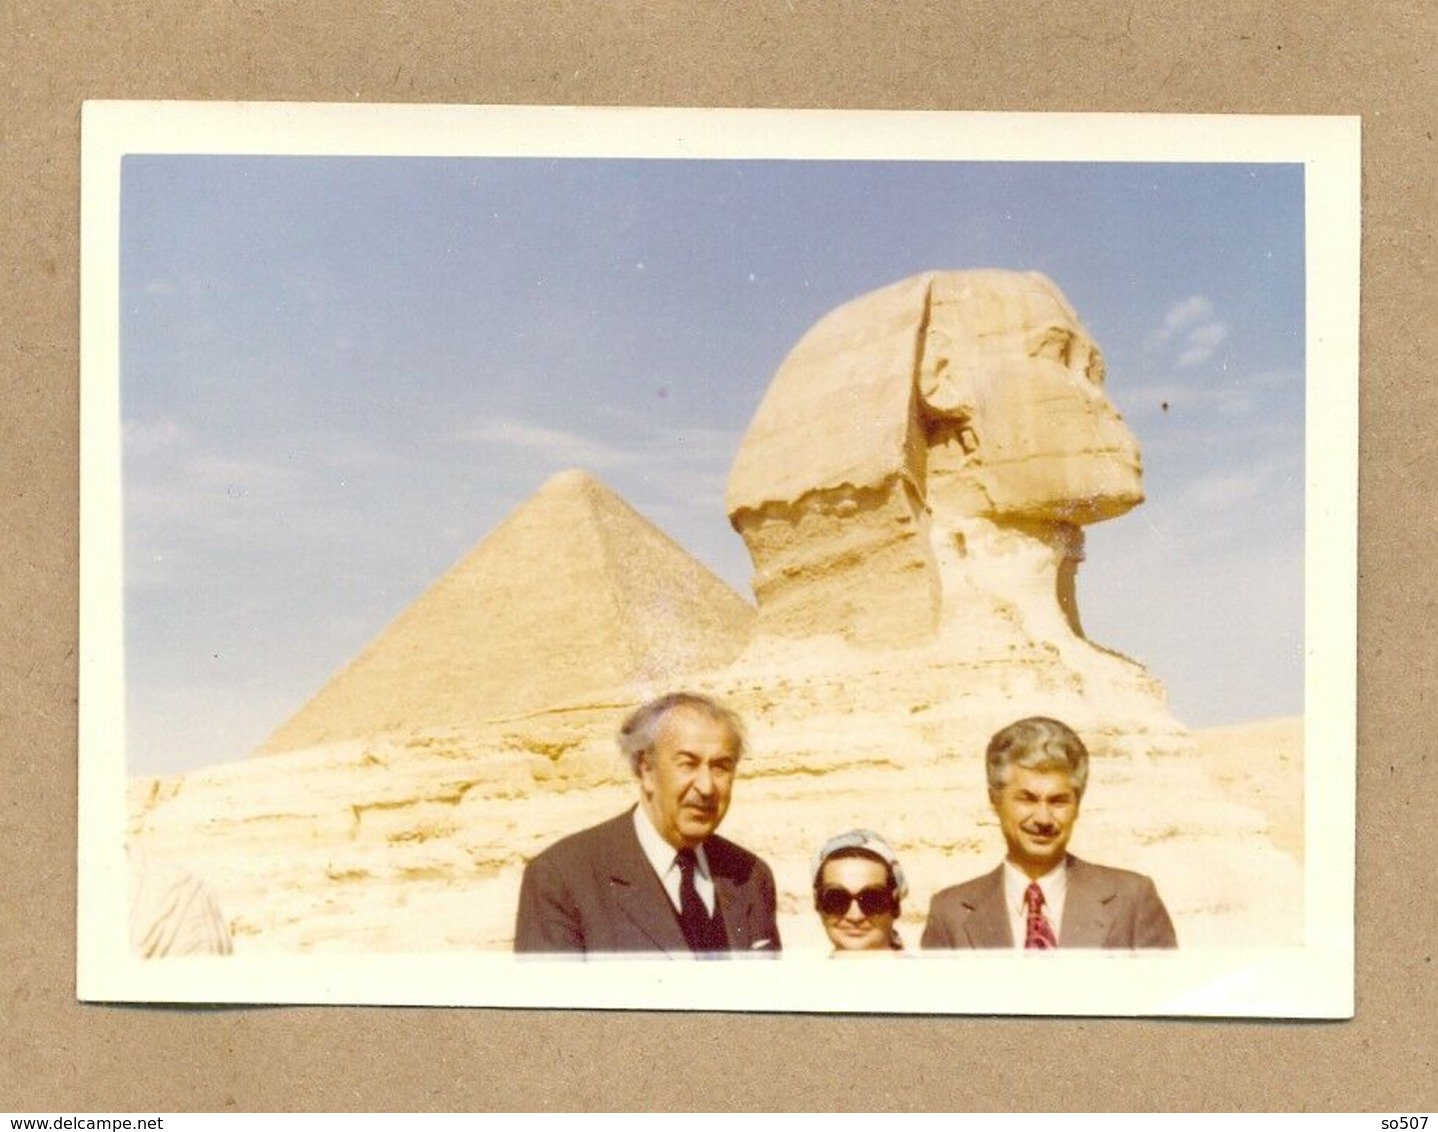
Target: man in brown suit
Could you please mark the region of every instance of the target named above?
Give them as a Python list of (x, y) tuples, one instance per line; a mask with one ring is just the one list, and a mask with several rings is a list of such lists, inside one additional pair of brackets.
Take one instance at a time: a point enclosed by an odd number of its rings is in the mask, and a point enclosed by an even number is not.
[(1007, 859), (992, 873), (941, 891), (933, 899), (921, 943), (922, 948), (1174, 948), (1177, 944), (1174, 927), (1151, 879), (1138, 873), (1091, 864), (1067, 853), (1087, 779), (1089, 755), (1078, 735), (1058, 720), (1035, 716), (1009, 725), (991, 738), (986, 755), (989, 794), (1007, 845)]
[(516, 952), (581, 953), (651, 952), (671, 955), (779, 952), (775, 888), (771, 871), (761, 859), (714, 833), (727, 811), (745, 739), (738, 718), (710, 698), (683, 692), (664, 696), (636, 710), (622, 726), (618, 741), (639, 783), (639, 805), (613, 819), (562, 840), (535, 857), (524, 871), (516, 920)]

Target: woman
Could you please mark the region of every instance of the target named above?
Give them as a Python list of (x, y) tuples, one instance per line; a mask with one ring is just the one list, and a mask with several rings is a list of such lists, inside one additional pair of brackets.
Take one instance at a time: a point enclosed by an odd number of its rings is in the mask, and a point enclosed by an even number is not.
[(902, 951), (903, 943), (894, 927), (908, 889), (894, 849), (872, 830), (856, 829), (829, 839), (816, 856), (813, 873), (815, 906), (837, 954)]

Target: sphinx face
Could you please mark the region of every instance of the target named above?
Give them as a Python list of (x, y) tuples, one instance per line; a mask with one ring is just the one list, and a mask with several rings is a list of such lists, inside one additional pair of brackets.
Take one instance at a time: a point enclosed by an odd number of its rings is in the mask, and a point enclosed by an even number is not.
[(1121, 514), (1143, 500), (1139, 444), (1103, 392), (1104, 366), (1100, 351), (1054, 285), (1038, 274), (982, 271), (940, 274), (934, 278), (929, 322), (919, 374), (919, 411), (927, 443), (926, 494), (934, 511), (1033, 521), (1093, 522)]

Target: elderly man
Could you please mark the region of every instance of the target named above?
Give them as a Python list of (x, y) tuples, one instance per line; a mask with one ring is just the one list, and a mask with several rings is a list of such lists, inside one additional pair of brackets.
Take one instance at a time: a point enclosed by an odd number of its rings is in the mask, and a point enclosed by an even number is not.
[(514, 944), (517, 952), (586, 953), (652, 952), (676, 956), (709, 953), (778, 951), (775, 887), (771, 869), (754, 855), (715, 834), (728, 809), (735, 775), (746, 744), (738, 717), (706, 696), (682, 692), (666, 695), (639, 708), (623, 723), (618, 740), (640, 787), (639, 804), (621, 816), (562, 840), (535, 857), (523, 872)]
[(987, 748), (986, 763), (990, 799), (1008, 847), (1005, 861), (990, 874), (941, 891), (933, 899), (920, 946), (933, 949), (992, 948), (1173, 948), (1177, 942), (1172, 923), (1151, 879), (1136, 873), (1087, 863), (1066, 853), (1087, 781), (1089, 755), (1077, 733), (1057, 720), (1034, 716), (1011, 724), (994, 735)]

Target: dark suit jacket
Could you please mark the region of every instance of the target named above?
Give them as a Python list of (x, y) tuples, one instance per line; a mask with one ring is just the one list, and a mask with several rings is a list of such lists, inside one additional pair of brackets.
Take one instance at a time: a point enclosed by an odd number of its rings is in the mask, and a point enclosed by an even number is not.
[[(605, 823), (563, 839), (534, 858), (524, 870), (517, 913), (515, 948), (517, 952), (583, 953), (650, 952), (684, 955), (689, 951), (669, 898), (638, 842), (631, 810)], [(780, 944), (776, 921), (775, 885), (771, 871), (761, 859), (721, 837), (711, 836), (703, 845), (731, 952), (778, 952)]]
[[(1138, 873), (1091, 864), (1070, 856), (1068, 862), (1067, 890), (1059, 939), (1061, 948), (1172, 948), (1178, 946), (1174, 927), (1151, 879)], [(1009, 948), (1015, 946), (1004, 897), (1003, 866), (988, 874), (937, 893), (932, 902), (920, 947), (928, 949)]]

